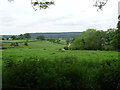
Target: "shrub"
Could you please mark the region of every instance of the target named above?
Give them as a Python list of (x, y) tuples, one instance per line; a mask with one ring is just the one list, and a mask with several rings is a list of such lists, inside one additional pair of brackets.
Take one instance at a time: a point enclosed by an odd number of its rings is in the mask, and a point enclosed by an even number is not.
[(114, 50), (114, 47), (109, 45), (105, 45), (103, 48), (103, 50), (109, 50), (107, 51)]
[(28, 43), (26, 42), (23, 44), (26, 46), (28, 46)]
[(57, 58), (57, 60), (52, 60), (54, 61), (47, 60), (40, 58), (41, 59), (33, 58), (28, 58), (21, 61), (17, 61), (15, 62), (11, 60), (10, 62), (6, 60), (3, 64), (3, 70), (5, 70), (5, 72), (3, 72), (3, 88), (16, 88), (14, 87), (23, 88), (62, 88), (75, 88), (79, 89), (83, 88), (85, 83), (84, 82), (84, 76), (85, 78), (83, 71), (81, 70), (79, 65), (77, 65), (77, 61), (75, 57), (71, 56), (66, 56), (62, 58)]
[(66, 50), (69, 50), (69, 47), (68, 46), (64, 46), (65, 51)]
[(117, 60), (116, 62), (116, 60), (112, 62), (108, 62), (108, 61), (105, 63), (103, 65), (100, 69), (98, 73), (98, 76), (96, 76), (97, 78), (98, 83), (97, 81), (99, 88), (100, 86), (100, 90), (119, 90), (120, 88), (120, 61)]
[(116, 60), (109, 61), (105, 61), (101, 63), (88, 61), (82, 61), (78, 60), (78, 58), (74, 56), (71, 56), (67, 55), (69, 56), (59, 57), (61, 58), (58, 57), (52, 60), (45, 59), (43, 58), (39, 58), (33, 57), (27, 58), (21, 61), (14, 61), (12, 57), (8, 59), (3, 60), (3, 88), (27, 88), (25, 89), (34, 88), (38, 89), (43, 88), (47, 89), (54, 88), (61, 89), (68, 88), (72, 90), (72, 89), (81, 90), (119, 90), (120, 88), (120, 61)]

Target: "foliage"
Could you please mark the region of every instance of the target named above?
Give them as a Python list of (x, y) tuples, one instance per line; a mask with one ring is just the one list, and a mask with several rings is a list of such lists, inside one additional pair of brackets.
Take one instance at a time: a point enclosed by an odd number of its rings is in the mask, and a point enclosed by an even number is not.
[[(117, 48), (119, 52), (120, 50), (120, 21), (118, 21), (117, 28), (118, 28), (116, 32), (116, 37), (115, 35), (116, 42), (115, 43), (117, 44)], [(120, 15), (119, 14), (118, 19), (120, 19)]]
[(98, 31), (94, 29), (87, 29), (87, 30), (83, 32), (77, 37), (75, 39), (72, 44), (70, 48), (76, 50), (82, 49), (91, 50), (117, 50), (118, 48), (118, 30), (116, 29), (109, 29), (106, 31)]
[[(105, 89), (119, 90), (120, 80), (120, 72), (119, 67), (120, 69), (120, 64), (118, 60), (117, 59), (112, 61), (113, 60), (108, 61), (98, 62), (93, 62), (88, 60), (86, 61), (81, 61), (77, 58), (74, 56), (66, 56), (64, 57), (58, 57), (51, 60), (49, 59), (33, 57), (27, 57), (23, 60), (14, 60), (12, 57), (3, 61), (3, 71), (4, 69), (3, 76), (3, 88), (25, 88), (23, 89), (33, 88), (37, 89), (41, 88), (48, 89), (53, 88), (62, 89), (67, 88), (80, 90), (89, 90), (93, 89), (98, 90), (107, 90)], [(12, 83), (11, 81), (12, 79)]]
[(120, 61), (118, 60), (114, 60), (110, 61), (107, 61), (101, 65), (104, 65), (100, 68), (96, 77), (98, 82), (97, 82), (100, 88), (100, 90), (109, 90), (107, 89), (115, 90), (119, 90), (120, 88), (120, 69), (119, 71), (120, 65)]
[(32, 38), (31, 37), (29, 33), (25, 33), (24, 36), (24, 38), (28, 39)]
[(65, 51), (66, 50), (69, 50), (69, 47), (68, 46), (64, 46)]
[(103, 8), (103, 6), (105, 6), (108, 0), (95, 0), (95, 4), (92, 6), (98, 7), (97, 11), (104, 9)]
[[(22, 61), (15, 62), (11, 59), (8, 60), (3, 63), (3, 70), (5, 70), (5, 72), (3, 74), (4, 78), (3, 79), (3, 88), (7, 87), (8, 88), (27, 88), (76, 88), (80, 89), (84, 87), (83, 84), (84, 79), (82, 73), (82, 71), (78, 69), (78, 68), (75, 64), (77, 63), (70, 63), (74, 61), (74, 57), (73, 56), (72, 60), (71, 57), (67, 57), (62, 60), (63, 61), (59, 60), (55, 61), (51, 61), (43, 59), (38, 59), (40, 60), (33, 58), (29, 58)], [(72, 61), (71, 61), (67, 63), (66, 61), (69, 61), (70, 58)], [(78, 87), (79, 83), (81, 85)], [(13, 80), (12, 82), (10, 81)], [(62, 68), (61, 66), (62, 64)]]
[(118, 39), (120, 38), (118, 37), (119, 33), (118, 31), (120, 30), (116, 29), (109, 29), (108, 31), (109, 35), (108, 33), (109, 41), (110, 45), (114, 47), (114, 49), (116, 49), (117, 50), (119, 46)]
[[(50, 5), (54, 5), (54, 1), (50, 1), (44, 0), (41, 1), (37, 0), (31, 0), (31, 4), (34, 10), (36, 11), (37, 9), (35, 6), (39, 7), (39, 9), (45, 9), (49, 8)], [(98, 7), (97, 11), (104, 9), (103, 8), (103, 6), (105, 6), (108, 0), (92, 0), (95, 1), (94, 5), (92, 6)], [(8, 0), (10, 2), (15, 0)]]
[(24, 45), (27, 46), (28, 46), (28, 42), (25, 42)]
[(14, 42), (9, 45), (11, 46), (19, 46), (19, 43), (18, 42)]
[[(66, 43), (69, 44), (73, 42), (75, 37), (74, 38), (70, 38), (66, 40)], [(76, 36), (77, 36), (77, 35), (76, 34)]]
[(48, 38), (50, 39), (46, 39), (51, 42), (54, 42), (58, 39), (54, 38)]
[[(19, 43), (19, 46), (17, 47), (4, 49), (2, 53), (3, 57), (2, 56), (3, 62), (3, 89), (6, 88), (12, 88), (27, 89), (38, 88), (36, 89), (43, 88), (49, 89), (52, 88), (57, 88), (61, 89), (68, 88), (80, 90), (92, 90), (90, 89), (100, 90), (98, 89), (104, 90), (102, 84), (101, 85), (102, 82), (106, 84), (106, 88), (108, 84), (108, 82), (104, 81), (105, 79), (108, 80), (109, 82), (109, 78), (112, 74), (114, 71), (114, 75), (118, 75), (119, 70), (116, 63), (113, 68), (114, 61), (118, 61), (118, 52), (112, 51), (98, 51), (72, 50), (67, 50), (64, 52), (58, 52), (57, 50), (64, 47), (64, 45), (53, 43), (46, 41), (38, 41), (30, 42), (29, 40), (29, 44), (30, 43), (28, 47), (24, 46), (24, 42)], [(107, 72), (111, 72), (112, 73), (107, 76), (105, 76), (105, 78), (100, 78), (102, 74), (103, 76), (105, 72), (107, 74)], [(107, 69), (108, 64), (110, 63), (112, 67), (111, 68), (112, 72), (109, 68), (108, 71)], [(9, 45), (9, 43), (3, 43), (3, 47)], [(114, 86), (120, 87), (118, 82), (117, 85)], [(104, 72), (102, 72), (104, 70), (103, 65), (106, 69)], [(99, 84), (99, 79), (101, 80), (100, 82)], [(113, 86), (110, 84), (112, 88), (114, 85)], [(118, 76), (115, 78), (119, 78)], [(18, 42), (20, 41), (19, 39)]]
[(37, 1), (31, 0), (31, 3), (34, 10), (36, 11), (37, 9), (35, 6), (39, 7), (39, 9), (45, 9), (49, 8), (50, 5), (54, 5), (54, 1), (48, 1), (44, 0), (40, 1), (36, 0)]
[(45, 40), (45, 38), (42, 34), (41, 36), (37, 36), (37, 38), (35, 39), (40, 40)]
[(25, 39), (24, 34), (21, 34), (17, 37), (20, 39), (24, 39), (24, 37)]
[(11, 40), (15, 40), (16, 38), (16, 36), (12, 35), (14, 36), (9, 37), (13, 39)]
[(117, 28), (120, 29), (120, 21), (118, 21)]
[(98, 47), (100, 44), (99, 45), (100, 40), (99, 37), (95, 37), (97, 36), (97, 33), (95, 29), (89, 29), (85, 31), (74, 40), (73, 45), (74, 43), (73, 48), (75, 47), (77, 49), (90, 49), (88, 50), (93, 49), (98, 49)]

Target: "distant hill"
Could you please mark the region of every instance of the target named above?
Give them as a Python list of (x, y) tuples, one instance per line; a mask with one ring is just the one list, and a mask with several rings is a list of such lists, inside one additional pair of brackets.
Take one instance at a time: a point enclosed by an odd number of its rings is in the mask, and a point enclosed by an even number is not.
[(11, 35), (0, 35), (0, 37), (2, 37), (7, 38), (13, 36)]
[(80, 32), (61, 32), (59, 33), (30, 33), (32, 38), (36, 38), (37, 36), (42, 35), (46, 37), (44, 38), (64, 38), (65, 39), (72, 38), (80, 34)]
[[(44, 38), (61, 38), (65, 39), (72, 38), (78, 35), (80, 35), (81, 32), (57, 32), (55, 33), (30, 33), (32, 39), (33, 38), (37, 38), (35, 37), (42, 35), (46, 37)], [(0, 35), (1, 36), (6, 38), (11, 36), (13, 35)], [(17, 36), (17, 35), (16, 34), (16, 36)]]

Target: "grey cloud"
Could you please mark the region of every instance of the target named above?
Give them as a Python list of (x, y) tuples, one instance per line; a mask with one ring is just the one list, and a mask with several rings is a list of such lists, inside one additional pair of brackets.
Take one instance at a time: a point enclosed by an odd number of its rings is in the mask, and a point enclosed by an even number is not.
[(66, 16), (56, 17), (52, 17), (42, 18), (37, 20), (33, 22), (29, 22), (22, 25), (19, 25), (19, 27), (34, 27), (39, 25), (40, 26), (47, 24), (53, 24), (57, 22), (61, 22), (60, 21), (68, 19), (73, 17), (73, 15), (64, 15)]
[(76, 23), (72, 22), (69, 22), (65, 23), (57, 23), (54, 25), (58, 25), (61, 26), (59, 25), (66, 26), (77, 26), (83, 24), (81, 23)]
[(44, 23), (49, 22), (54, 22), (64, 20), (68, 19), (73, 17), (73, 15), (64, 15), (66, 16), (57, 17), (53, 17), (49, 18), (51, 17), (39, 19), (38, 23), (39, 22), (46, 22)]
[(59, 22), (54, 25), (57, 25), (68, 26), (72, 27), (70, 26), (83, 26), (87, 23), (90, 23), (84, 20), (76, 20), (75, 22), (73, 18), (72, 20), (68, 22), (69, 21), (65, 22)]

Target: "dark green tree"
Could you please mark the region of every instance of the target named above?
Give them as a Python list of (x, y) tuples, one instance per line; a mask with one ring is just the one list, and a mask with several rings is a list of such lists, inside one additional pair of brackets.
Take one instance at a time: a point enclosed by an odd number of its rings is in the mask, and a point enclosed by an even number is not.
[(74, 38), (70, 38), (66, 40), (67, 45), (68, 44), (72, 43)]
[(71, 48), (76, 49), (80, 49), (95, 50), (102, 50), (105, 43), (105, 39), (106, 41), (105, 37), (105, 33), (101, 30), (102, 31), (98, 31), (95, 29), (89, 29), (83, 32), (77, 37), (76, 37), (71, 46)]
[(25, 33), (24, 36), (25, 39), (30, 39), (31, 37), (32, 36), (28, 33)]
[(55, 38), (48, 38), (50, 39), (46, 39), (51, 42), (56, 42), (57, 39)]
[(45, 40), (45, 37), (43, 35), (37, 36), (36, 40), (37, 39), (38, 40)]
[(24, 45), (27, 46), (28, 46), (28, 42), (25, 42)]
[(22, 34), (21, 34), (17, 37), (20, 39), (24, 39), (24, 35)]
[(117, 39), (116, 38), (117, 32), (116, 34), (117, 29), (113, 29), (115, 28), (111, 29), (113, 28), (109, 29), (106, 31), (107, 38), (106, 36), (107, 41), (106, 45), (110, 47), (112, 47), (112, 49), (117, 49), (117, 45), (116, 47), (117, 44), (117, 40), (116, 42)]
[(118, 21), (116, 33), (115, 40), (116, 38), (117, 48), (119, 52), (120, 50), (120, 14), (118, 17)]
[(9, 37), (13, 39), (11, 40), (16, 40), (16, 36), (12, 35), (14, 36)]

